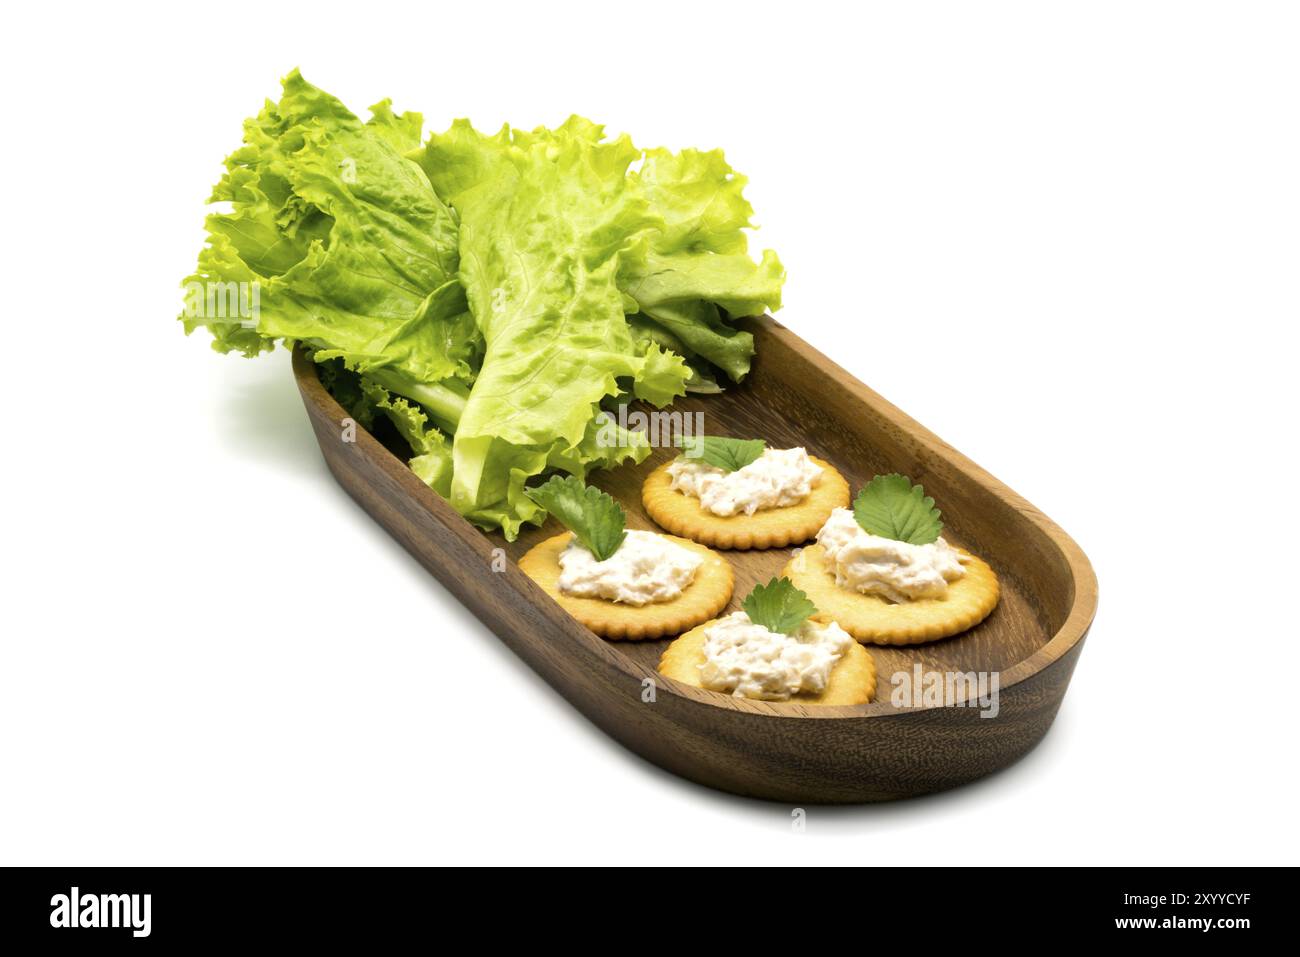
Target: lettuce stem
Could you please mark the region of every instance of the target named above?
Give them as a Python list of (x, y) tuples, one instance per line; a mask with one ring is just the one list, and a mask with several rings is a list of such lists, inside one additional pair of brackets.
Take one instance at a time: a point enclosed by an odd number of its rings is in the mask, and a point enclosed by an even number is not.
[(420, 383), (388, 370), (379, 369), (365, 373), (377, 383), (390, 391), (411, 399), (423, 406), (442, 428), (454, 432), (464, 411), (469, 394), (469, 388), (458, 380), (450, 379), (432, 383)]

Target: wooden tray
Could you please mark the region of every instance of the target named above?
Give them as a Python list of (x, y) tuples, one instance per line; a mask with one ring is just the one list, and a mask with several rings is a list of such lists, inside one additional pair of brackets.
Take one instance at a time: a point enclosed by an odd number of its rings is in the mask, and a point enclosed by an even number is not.
[[(764, 438), (774, 447), (803, 446), (837, 466), (855, 491), (875, 473), (899, 471), (924, 484), (943, 510), (946, 538), (977, 553), (994, 567), (1002, 583), (1001, 603), (985, 623), (952, 640), (895, 649), (868, 646), (879, 674), (876, 702), (862, 706), (816, 707), (745, 700), (689, 687), (656, 674), (657, 661), (667, 642), (606, 642), (575, 621), (513, 564), (534, 543), (562, 530), (553, 520), (511, 542), (473, 527), (373, 437), (357, 428), (355, 442), (342, 441), (344, 412), (319, 383), (314, 365), (301, 350), (294, 354), (294, 373), (328, 467), (347, 492), (512, 649), (599, 727), (642, 756), (687, 778), (730, 792), (794, 803), (864, 802), (913, 796), (961, 785), (1011, 764), (1043, 738), (1057, 712), (1095, 612), (1098, 586), (1088, 561), (1077, 545), (1043, 514), (775, 321), (765, 317), (744, 321), (757, 339), (756, 365), (745, 383), (720, 395), (680, 399), (673, 409), (704, 412), (707, 432)], [(891, 676), (920, 664), (928, 672), (999, 672), (998, 714), (986, 719), (976, 707), (896, 708), (891, 702)], [(660, 448), (644, 463), (597, 475), (594, 480), (627, 507), (630, 528), (654, 528), (641, 507), (639, 489), (647, 472), (675, 452)], [(790, 557), (788, 548), (761, 552), (723, 552), (737, 571), (732, 611), (754, 584), (775, 575)], [(653, 702), (644, 700), (647, 677), (654, 681)]]

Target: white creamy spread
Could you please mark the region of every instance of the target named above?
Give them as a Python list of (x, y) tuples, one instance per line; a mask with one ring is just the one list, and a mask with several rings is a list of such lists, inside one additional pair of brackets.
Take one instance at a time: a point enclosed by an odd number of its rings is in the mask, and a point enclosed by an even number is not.
[(637, 606), (673, 600), (690, 584), (703, 560), (702, 556), (655, 533), (635, 530), (627, 532), (625, 540), (610, 558), (600, 562), (575, 536), (557, 558), (561, 569), (558, 586), (564, 594), (580, 597), (598, 598)]
[(816, 694), (826, 689), (834, 665), (852, 646), (854, 639), (836, 624), (805, 621), (795, 636), (780, 635), (752, 622), (744, 612), (736, 612), (721, 619), (706, 629), (704, 646), (705, 662), (700, 666), (702, 687), (734, 696), (770, 700), (785, 700), (801, 692)]
[(818, 533), (817, 540), (825, 551), (828, 570), (834, 573), (838, 585), (867, 594), (876, 594), (898, 603), (925, 598), (942, 598), (946, 593), (948, 583), (962, 577), (966, 573), (961, 563), (966, 559), (942, 538), (925, 545), (917, 545), (872, 535), (861, 528), (849, 508), (837, 508)]
[(767, 449), (752, 463), (732, 472), (706, 464), (683, 455), (667, 466), (672, 488), (699, 499), (704, 510), (723, 517), (743, 513), (752, 516), (756, 511), (796, 504), (808, 496), (822, 474), (822, 468), (812, 462), (804, 447), (784, 450)]

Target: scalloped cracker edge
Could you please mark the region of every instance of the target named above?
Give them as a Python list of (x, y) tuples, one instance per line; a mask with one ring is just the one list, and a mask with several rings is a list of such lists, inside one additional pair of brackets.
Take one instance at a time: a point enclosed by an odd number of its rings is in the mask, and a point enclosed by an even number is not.
[(823, 469), (818, 482), (804, 500), (794, 505), (757, 511), (752, 515), (719, 516), (705, 510), (698, 499), (672, 488), (667, 470), (672, 461), (665, 463), (650, 473), (642, 487), (642, 502), (649, 517), (669, 532), (715, 548), (740, 550), (777, 548), (805, 542), (813, 538), (836, 508), (848, 506), (850, 498), (849, 484), (838, 471), (826, 461), (810, 455), (811, 460)]
[(670, 535), (663, 536), (676, 544), (702, 555), (704, 560), (691, 583), (675, 598), (669, 601), (636, 606), (621, 604), (602, 599), (570, 596), (561, 592), (558, 583), (560, 572), (558, 558), (573, 536), (567, 532), (546, 540), (533, 547), (518, 561), (518, 567), (573, 617), (601, 637), (612, 640), (646, 640), (675, 635), (715, 616), (730, 600), (734, 585), (734, 576), (730, 563), (703, 545)]
[(818, 544), (804, 548), (781, 572), (807, 594), (819, 610), (816, 619), (834, 621), (860, 641), (880, 645), (909, 645), (950, 637), (974, 627), (991, 613), (999, 600), (1000, 588), (996, 575), (987, 563), (963, 549), (956, 549), (969, 559), (962, 564), (967, 574), (949, 585), (946, 595), (940, 599), (924, 599), (896, 604), (876, 595), (868, 595), (840, 586), (827, 566), (824, 548)]
[[(852, 705), (869, 703), (874, 696), (877, 680), (873, 657), (863, 646), (855, 643), (846, 655), (833, 667), (827, 687), (819, 694), (798, 694), (781, 703), (816, 705)], [(663, 675), (697, 688), (701, 687), (699, 667), (705, 663), (704, 646), (706, 629), (717, 622), (709, 621), (685, 633), (670, 644), (661, 657), (658, 670)]]

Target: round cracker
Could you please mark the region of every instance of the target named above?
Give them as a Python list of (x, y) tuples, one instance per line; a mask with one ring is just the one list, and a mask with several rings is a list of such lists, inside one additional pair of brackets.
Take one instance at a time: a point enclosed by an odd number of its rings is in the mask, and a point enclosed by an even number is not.
[[(860, 644), (854, 644), (847, 654), (834, 665), (826, 688), (819, 694), (801, 693), (790, 698), (786, 703), (817, 705), (847, 705), (868, 703), (873, 697), (876, 686), (876, 672), (872, 656)], [(709, 621), (687, 632), (672, 642), (661, 657), (658, 670), (661, 674), (695, 687), (702, 687), (699, 668), (705, 663), (704, 645), (706, 629), (716, 621)]]
[(570, 596), (560, 592), (558, 581), (560, 575), (559, 556), (573, 536), (567, 532), (546, 540), (530, 549), (518, 562), (519, 567), (571, 615), (598, 635), (611, 640), (643, 640), (675, 635), (713, 617), (729, 602), (734, 586), (734, 576), (730, 563), (703, 545), (669, 535), (663, 537), (702, 556), (704, 560), (691, 583), (673, 600), (639, 606), (628, 605), (602, 599)]
[(903, 645), (921, 643), (951, 636), (971, 628), (989, 615), (997, 603), (1000, 591), (997, 577), (987, 563), (962, 549), (956, 549), (969, 559), (963, 563), (966, 575), (950, 584), (943, 598), (894, 603), (880, 596), (864, 594), (837, 584), (834, 574), (827, 566), (825, 549), (820, 545), (805, 547), (782, 571), (818, 608), (817, 619), (834, 621), (860, 641), (882, 645)]
[(667, 462), (652, 471), (643, 485), (642, 502), (649, 517), (670, 532), (716, 548), (740, 550), (777, 548), (804, 542), (814, 537), (835, 509), (849, 505), (850, 493), (848, 483), (835, 468), (823, 460), (810, 456), (811, 460), (823, 469), (818, 481), (805, 499), (794, 505), (757, 511), (752, 515), (717, 516), (703, 508), (699, 499), (672, 488)]

